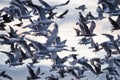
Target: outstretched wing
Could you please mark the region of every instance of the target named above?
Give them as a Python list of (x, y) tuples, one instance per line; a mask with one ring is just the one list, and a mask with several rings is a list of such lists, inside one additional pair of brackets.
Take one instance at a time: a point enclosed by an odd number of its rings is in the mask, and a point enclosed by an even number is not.
[(47, 7), (51, 7), (48, 3), (42, 0), (39, 0), (39, 1), (43, 6)]
[(4, 51), (0, 51), (1, 52), (6, 54), (9, 58), (10, 62), (15, 62), (15, 60), (14, 55), (9, 52)]
[(45, 46), (51, 46), (52, 44), (55, 40), (57, 36), (58, 32), (58, 26), (55, 22), (55, 26), (54, 24), (55, 27), (52, 33), (51, 34), (50, 38), (49, 36), (46, 42)]
[(96, 26), (96, 23), (93, 21), (92, 20), (90, 28), (90, 31), (92, 34)]
[(63, 12), (63, 13), (56, 17), (59, 18), (63, 18), (65, 14), (66, 15), (67, 14), (69, 10), (67, 8), (67, 10)]
[(66, 5), (71, 1), (69, 0), (68, 1), (62, 4), (56, 5), (54, 6), (65, 6)]
[(115, 21), (110, 17), (109, 16), (109, 20), (112, 25), (112, 27), (117, 28), (120, 26), (115, 22), (117, 21)]
[(36, 75), (39, 75), (41, 71), (39, 66), (36, 72)]
[(32, 68), (31, 67), (27, 65), (27, 68), (29, 73), (32, 77), (35, 76), (36, 76)]
[(105, 34), (101, 34), (107, 37), (107, 39), (108, 37), (110, 41), (114, 41), (114, 36), (113, 36), (109, 34), (103, 33)]

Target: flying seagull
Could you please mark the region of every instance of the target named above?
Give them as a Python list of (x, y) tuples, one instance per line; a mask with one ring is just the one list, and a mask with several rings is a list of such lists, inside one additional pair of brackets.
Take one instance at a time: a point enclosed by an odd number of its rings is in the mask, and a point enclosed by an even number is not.
[(45, 73), (41, 73), (40, 68), (39, 66), (36, 72), (34, 72), (34, 71), (31, 67), (27, 65), (28, 73), (29, 71), (30, 76), (27, 76), (27, 80), (35, 79), (39, 79), (41, 77), (38, 76), (39, 74), (42, 75)]
[(13, 80), (13, 78), (7, 74), (6, 75), (6, 71), (2, 71), (1, 73), (0, 71), (0, 78), (1, 76), (10, 80)]
[(114, 32), (112, 31), (120, 29), (120, 25), (110, 17), (108, 18), (111, 24), (112, 24), (112, 28), (111, 31)]

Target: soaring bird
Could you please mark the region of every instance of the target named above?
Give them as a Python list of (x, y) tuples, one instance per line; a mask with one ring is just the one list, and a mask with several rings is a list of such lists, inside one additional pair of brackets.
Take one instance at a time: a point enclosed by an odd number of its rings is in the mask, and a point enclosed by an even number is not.
[(9, 59), (8, 59), (10, 66), (22, 65), (23, 64), (21, 60), (21, 57), (19, 53), (18, 54), (17, 53), (15, 57), (12, 53), (13, 52), (0, 51), (1, 52), (7, 55)]
[(97, 19), (101, 20), (105, 18), (107, 18), (103, 16), (103, 11), (101, 7), (99, 5), (96, 10), (96, 11), (98, 15)]
[(46, 47), (47, 45), (47, 47), (52, 45), (56, 38), (57, 38), (58, 30), (59, 32), (58, 28), (58, 24), (55, 23), (54, 26), (54, 28), (51, 34), (51, 36), (49, 36), (45, 44)]
[(91, 23), (91, 25), (89, 29), (88, 26), (83, 22), (81, 21), (77, 24), (79, 24), (81, 31), (82, 35), (81, 33), (81, 36), (91, 37), (89, 36), (93, 36), (97, 35), (93, 33), (94, 30), (96, 26), (96, 24), (93, 20)]
[(111, 24), (112, 24), (112, 28), (111, 31), (114, 32), (112, 31), (120, 29), (120, 25), (110, 17), (108, 18)]
[(87, 9), (86, 5), (80, 5), (80, 6), (76, 8), (74, 9), (85, 11), (83, 10)]
[(6, 71), (2, 71), (1, 73), (0, 71), (0, 77), (2, 77), (6, 78), (10, 80), (13, 80), (13, 78), (7, 74), (6, 75)]
[(59, 48), (67, 47), (67, 45), (65, 44), (67, 40), (65, 40), (61, 41), (61, 37), (58, 36), (57, 38), (56, 36), (55, 45), (58, 49)]
[(43, 73), (40, 74), (40, 67), (39, 66), (36, 72), (34, 72), (34, 71), (31, 67), (27, 65), (28, 73), (29, 71), (30, 76), (27, 76), (27, 80), (35, 79), (39, 79), (41, 77), (38, 76), (39, 74), (41, 75), (45, 74)]
[(51, 11), (55, 9), (60, 6), (64, 6), (68, 4), (70, 1), (70, 0), (67, 1), (67, 2), (60, 4), (52, 6), (50, 5), (46, 2), (42, 0), (39, 0), (40, 3), (44, 6), (45, 6), (45, 9), (49, 11)]
[(80, 59), (79, 59), (78, 63), (88, 68), (93, 74), (97, 75), (96, 71), (94, 70), (92, 66), (88, 63), (86, 59), (84, 57)]
[(33, 10), (37, 10), (37, 11), (39, 15), (39, 17), (37, 21), (36, 22), (40, 24), (47, 24), (48, 25), (52, 23), (53, 21), (49, 19), (47, 19), (45, 9), (41, 6), (36, 5), (34, 4), (28, 3), (28, 5), (27, 6), (32, 8)]
[(111, 41), (114, 41), (114, 36), (106, 33), (101, 34), (105, 36)]
[(86, 16), (86, 18), (88, 18), (90, 20), (97, 20), (98, 18), (94, 16), (93, 15), (90, 11)]
[(81, 21), (85, 23), (86, 23), (90, 22), (88, 21), (88, 17), (86, 17), (88, 16), (84, 17), (81, 12), (79, 12), (79, 19), (78, 17), (79, 23)]

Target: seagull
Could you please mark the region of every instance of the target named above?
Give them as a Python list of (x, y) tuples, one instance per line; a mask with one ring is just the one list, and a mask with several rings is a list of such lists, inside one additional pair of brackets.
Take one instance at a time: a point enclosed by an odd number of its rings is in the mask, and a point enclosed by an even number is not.
[[(104, 73), (101, 68), (101, 64), (102, 66), (100, 58), (94, 58), (92, 59), (91, 60), (91, 64), (94, 66), (96, 74), (98, 75)], [(96, 62), (96, 63), (95, 64), (95, 62)]]
[(19, 50), (21, 54), (22, 59), (24, 60), (28, 58), (29, 58), (26, 54), (26, 52), (25, 54), (21, 48), (20, 46), (19, 49)]
[(52, 23), (53, 22), (55, 22), (51, 20), (46, 18), (46, 16), (45, 9), (41, 6), (36, 5), (34, 4), (28, 3), (28, 5), (27, 6), (37, 10), (38, 11), (39, 17), (37, 21), (35, 22), (42, 24), (47, 24), (48, 25)]
[(75, 52), (78, 51), (74, 48), (76, 47), (71, 47), (71, 52)]
[(87, 19), (92, 20), (97, 20), (98, 18), (93, 16), (91, 12), (89, 12), (86, 16)]
[(49, 36), (46, 42), (45, 45), (46, 46), (48, 47), (51, 46), (57, 37), (58, 31), (58, 24), (56, 22), (54, 25), (54, 28), (52, 32), (50, 38)]
[(25, 51), (25, 55), (30, 58), (34, 56), (33, 55), (31, 51), (30, 47), (24, 39), (18, 42), (18, 43)]
[(65, 45), (65, 44), (67, 40), (65, 40), (61, 41), (61, 38), (58, 36), (57, 35), (55, 42), (55, 47), (60, 48), (67, 47), (67, 45)]
[(75, 9), (84, 11), (86, 8), (87, 10), (86, 5), (82, 5), (76, 8)]
[(31, 42), (29, 45), (30, 46), (32, 46), (36, 51), (37, 52), (38, 50), (38, 54), (41, 55), (48, 55), (49, 57), (49, 50), (43, 45), (39, 42), (31, 40), (26, 38), (27, 40)]
[(80, 27), (82, 33), (81, 36), (85, 36), (88, 37), (97, 35), (93, 33), (94, 29), (95, 29), (96, 25), (94, 21), (91, 22), (91, 25), (89, 29), (88, 26), (83, 22), (81, 21), (78, 23)]
[(47, 18), (48, 19), (54, 19), (54, 16), (58, 13), (56, 12), (50, 14), (49, 15)]
[(108, 44), (110, 43), (108, 42), (104, 42), (100, 44), (107, 54), (108, 57), (112, 56), (111, 55), (112, 50), (110, 48)]
[[(113, 38), (115, 37), (109, 34), (101, 34), (104, 35), (108, 38), (109, 38), (110, 41), (108, 45), (111, 47), (112, 47), (117, 50), (117, 53), (120, 53), (120, 50), (117, 43), (117, 38), (116, 40)], [(113, 52), (112, 51), (112, 53), (113, 53)]]
[(93, 74), (97, 75), (96, 71), (94, 70), (92, 66), (88, 63), (88, 60), (83, 57), (84, 58), (80, 58), (78, 61), (78, 63), (88, 68)]
[(0, 71), (0, 78), (1, 76), (10, 80), (13, 80), (13, 78), (7, 74), (6, 75), (6, 71), (2, 71), (1, 73)]
[(101, 50), (103, 48), (100, 48), (98, 43), (97, 42), (95, 43), (92, 37), (91, 39), (91, 47), (89, 47), (89, 49), (92, 48), (94, 48), (93, 52), (96, 52)]
[(110, 22), (111, 23), (113, 28), (111, 29), (112, 33), (114, 30), (119, 30), (120, 29), (120, 25), (110, 17), (108, 18)]
[(114, 36), (106, 33), (101, 34), (105, 36), (112, 42), (113, 40), (114, 42)]
[(38, 76), (39, 74), (41, 75), (45, 74), (43, 73), (40, 74), (40, 68), (39, 66), (37, 70), (36, 73), (35, 73), (31, 67), (27, 65), (28, 73), (29, 71), (30, 76), (27, 76), (27, 80), (36, 79), (42, 78)]
[(117, 7), (112, 4), (113, 3), (107, 2), (102, 2), (103, 11), (106, 13), (115, 13), (120, 12), (120, 9), (117, 10), (116, 8)]
[(89, 44), (92, 42), (91, 39), (91, 38), (84, 37), (82, 38), (81, 38), (79, 43), (77, 44), (86, 44), (84, 45)]
[(9, 34), (9, 38), (18, 38), (18, 36), (17, 31), (19, 30), (15, 30), (10, 26), (9, 25), (10, 31), (7, 33)]
[(69, 57), (72, 57), (74, 60), (78, 58), (76, 57), (80, 54), (70, 54)]
[(29, 14), (33, 11), (28, 11), (26, 7), (22, 4), (16, 1), (12, 1), (11, 0), (10, 5), (14, 6), (17, 10), (17, 16), (15, 17), (18, 17), (20, 19), (27, 19), (33, 17)]
[[(85, 23), (89, 23), (88, 18), (89, 17), (84, 17), (80, 11), (79, 14), (79, 19), (78, 19), (80, 23), (81, 21)], [(77, 23), (76, 22), (76, 24), (77, 24)]]
[(96, 10), (96, 11), (98, 15), (97, 19), (103, 20), (101, 19), (107, 18), (103, 16), (103, 11), (101, 7), (99, 5)]
[(51, 11), (55, 9), (60, 6), (64, 6), (68, 4), (70, 1), (70, 0), (67, 1), (67, 2), (60, 4), (52, 6), (51, 6), (46, 2), (42, 0), (39, 0), (40, 3), (44, 6), (46, 10)]
[(13, 52), (0, 51), (1, 52), (7, 55), (9, 59), (8, 59), (11, 67), (12, 64), (12, 66), (21, 65), (23, 64), (21, 58), (20, 54), (18, 52), (18, 55), (17, 53), (15, 57), (12, 53)]
[(62, 58), (60, 58), (57, 54), (53, 53), (55, 54), (51, 55), (52, 59), (53, 57), (54, 65), (58, 66), (56, 65), (63, 65), (63, 63), (65, 63), (68, 59), (70, 57), (66, 56)]

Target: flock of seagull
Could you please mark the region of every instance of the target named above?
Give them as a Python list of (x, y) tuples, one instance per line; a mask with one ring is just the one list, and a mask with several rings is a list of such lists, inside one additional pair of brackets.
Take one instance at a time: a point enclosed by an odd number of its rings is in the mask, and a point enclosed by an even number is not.
[[(99, 75), (105, 74), (106, 75), (105, 80), (119, 80), (120, 76), (119, 72), (120, 66), (120, 56), (119, 58), (120, 50), (119, 48), (120, 44), (120, 38), (119, 33), (117, 39), (115, 39), (113, 35), (105, 33), (101, 34), (106, 37), (110, 40), (106, 41), (105, 41), (100, 44), (97, 41), (96, 43), (93, 37), (98, 35), (97, 34), (93, 32), (96, 27), (96, 25), (95, 21), (101, 20), (107, 18), (111, 24), (112, 27), (111, 32), (115, 31), (120, 29), (120, 7), (119, 9), (120, 0), (98, 0), (98, 6), (96, 10), (98, 14), (98, 16), (94, 16), (90, 11), (85, 17), (81, 14), (87, 9), (86, 5), (79, 5), (81, 6), (74, 8), (79, 11), (79, 15), (78, 22), (75, 23), (80, 27), (78, 28), (74, 28), (75, 32), (76, 32), (76, 36), (81, 38), (79, 45), (83, 45), (82, 44), (86, 45), (90, 44), (89, 49), (94, 49), (93, 52), (98, 52), (102, 50), (104, 50), (106, 54), (104, 58), (100, 58), (96, 57), (89, 60), (87, 58), (83, 57), (80, 58), (77, 56), (81, 54), (77, 53), (79, 54), (73, 54), (77, 51), (75, 47), (75, 46), (70, 49), (65, 48), (68, 47), (66, 44), (67, 39), (62, 41), (60, 36), (58, 36), (59, 28), (59, 26), (55, 20), (58, 19), (62, 20), (68, 13), (69, 15), (69, 10), (67, 9), (57, 16), (58, 12), (55, 12), (55, 9), (57, 9), (60, 7), (65, 6), (69, 4), (70, 0), (68, 0), (64, 3), (55, 5), (51, 5), (47, 2), (43, 0), (38, 0), (40, 4), (40, 5), (35, 4), (30, 0), (11, 0), (8, 7), (5, 7), (0, 10), (0, 30), (6, 32), (0, 34), (0, 46), (4, 45), (8, 45), (10, 49), (10, 51), (6, 51), (4, 50), (0, 51), (2, 55), (3, 54), (4, 54), (8, 56), (8, 58), (5, 62), (6, 65), (9, 65), (9, 67), (14, 66), (23, 65), (25, 60), (30, 59), (32, 60), (32, 62), (27, 64), (26, 65), (27, 68), (29, 73), (26, 79), (29, 80), (44, 80), (40, 77), (45, 74), (45, 72), (41, 72), (41, 68), (39, 66), (36, 71), (35, 73), (34, 68), (34, 64), (41, 63), (39, 62), (43, 59), (48, 59), (52, 60), (53, 64), (51, 66), (52, 69), (50, 71), (51, 75), (44, 78), (46, 80), (58, 80), (63, 79), (68, 75), (66, 74), (71, 74), (75, 79), (72, 78), (71, 80), (80, 80), (88, 76), (83, 73), (89, 71), (98, 77), (99, 77)], [(45, 43), (39, 42), (41, 41), (36, 41), (33, 39), (27, 38), (26, 35), (38, 36), (42, 36), (46, 38), (46, 42)], [(0, 77), (3, 77), (8, 79), (9, 80), (14, 80), (14, 78), (6, 73), (6, 71), (1, 71), (0, 73)], [(67, 51), (71, 53), (72, 52), (73, 53), (69, 55), (62, 58), (56, 53), (63, 51)], [(18, 33), (19, 30), (15, 30), (15, 27), (19, 27), (23, 29), (28, 28), (30, 29), (30, 31), (26, 31), (19, 34)], [(17, 19), (20, 23), (15, 24), (12, 26), (8, 24), (16, 20)], [(68, 61), (72, 58), (72, 62), (69, 62), (70, 66), (63, 64)], [(55, 76), (52, 72), (57, 70), (58, 76)], [(24, 20), (28, 20), (29, 24), (25, 25), (22, 24), (24, 24)], [(101, 67), (106, 64), (109, 65), (103, 69)], [(111, 17), (117, 16), (117, 20), (115, 20)], [(104, 14), (108, 14), (109, 16), (110, 17), (105, 17)], [(51, 30), (48, 28), (52, 27), (53, 29)], [(86, 24), (90, 24), (90, 28), (88, 25)], [(79, 64), (79, 66), (77, 65), (75, 64)], [(32, 18), (35, 17), (35, 19)], [(85, 79), (88, 80), (90, 79)]]

